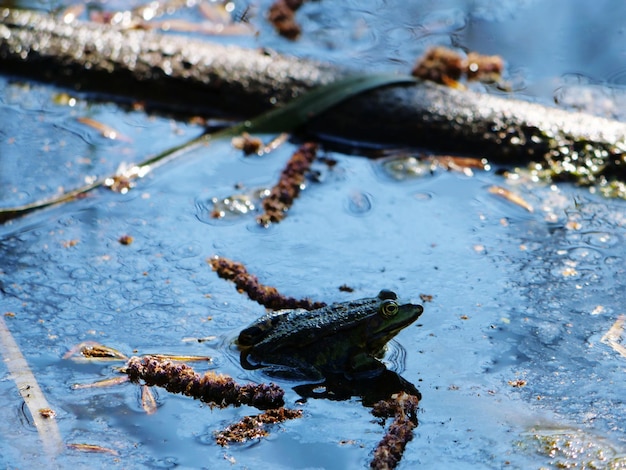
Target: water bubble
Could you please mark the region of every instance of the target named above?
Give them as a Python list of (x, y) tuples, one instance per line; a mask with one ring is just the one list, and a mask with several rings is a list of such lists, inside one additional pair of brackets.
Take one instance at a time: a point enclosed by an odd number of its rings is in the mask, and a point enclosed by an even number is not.
[(432, 175), (432, 166), (430, 162), (425, 161), (414, 155), (400, 155), (402, 156), (393, 157), (384, 161), (380, 167), (385, 175), (398, 181), (402, 181), (407, 179), (428, 176)]
[(428, 201), (432, 199), (433, 197), (433, 193), (419, 192), (414, 194), (414, 198), (419, 201)]
[(357, 191), (353, 191), (347, 199), (346, 206), (346, 210), (352, 215), (359, 216), (363, 216), (368, 214), (371, 210), (373, 205), (372, 202), (372, 196), (365, 192)]

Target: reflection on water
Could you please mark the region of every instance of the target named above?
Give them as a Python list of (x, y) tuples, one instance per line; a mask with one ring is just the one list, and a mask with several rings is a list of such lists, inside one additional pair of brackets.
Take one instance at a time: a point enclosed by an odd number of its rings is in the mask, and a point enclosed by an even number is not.
[(293, 389), (304, 398), (322, 398), (337, 401), (341, 401), (356, 397), (360, 398), (364, 406), (371, 406), (379, 401), (389, 399), (392, 395), (402, 392), (421, 398), (421, 394), (414, 385), (396, 373), (385, 368), (385, 370), (359, 378), (350, 379), (342, 375), (327, 377), (322, 383), (297, 385)]

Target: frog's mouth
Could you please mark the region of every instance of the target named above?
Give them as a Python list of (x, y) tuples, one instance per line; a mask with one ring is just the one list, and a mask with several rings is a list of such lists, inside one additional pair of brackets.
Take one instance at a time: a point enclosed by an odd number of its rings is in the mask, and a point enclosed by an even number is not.
[(406, 307), (414, 310), (414, 313), (403, 318), (402, 316), (406, 311), (402, 312), (402, 308), (392, 323), (381, 329), (373, 335), (370, 341), (368, 341), (371, 351), (377, 352), (383, 349), (385, 345), (401, 331), (419, 318), (423, 311), (423, 308), (419, 305), (407, 305)]

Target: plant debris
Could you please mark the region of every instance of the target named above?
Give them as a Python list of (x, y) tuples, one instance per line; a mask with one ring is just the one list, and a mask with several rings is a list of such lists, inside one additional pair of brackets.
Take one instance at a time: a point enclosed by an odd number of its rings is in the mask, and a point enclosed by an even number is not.
[(288, 140), (290, 134), (285, 132), (281, 133), (265, 145), (261, 139), (251, 136), (248, 132), (244, 132), (240, 135), (236, 136), (231, 139), (231, 144), (233, 147), (243, 151), (243, 153), (247, 156), (254, 154), (261, 156), (274, 150)]
[(428, 159), (438, 166), (446, 170), (461, 172), (471, 177), (473, 173), (473, 169), (481, 170), (481, 171), (491, 169), (486, 159), (480, 158), (464, 157), (445, 155), (430, 156)]
[(496, 55), (492, 56), (481, 55), (475, 52), (469, 52), (465, 61), (466, 72), (468, 81), (479, 81), (485, 83), (496, 83), (500, 81), (502, 73), (504, 69), (504, 63), (502, 58)]
[(229, 426), (222, 431), (216, 433), (216, 442), (221, 446), (225, 446), (232, 442), (237, 442), (241, 443), (253, 439), (264, 437), (269, 434), (264, 425), (279, 423), (289, 419), (301, 418), (302, 414), (302, 410), (295, 410), (282, 408), (268, 410), (259, 415), (253, 416), (246, 416), (240, 421)]
[(419, 397), (403, 392), (393, 395), (390, 399), (380, 401), (374, 405), (372, 412), (375, 416), (385, 418), (394, 416), (394, 420), (383, 438), (379, 443), (374, 452), (374, 457), (370, 464), (370, 468), (375, 469), (392, 469), (396, 467), (400, 461), (405, 448), (407, 444), (413, 437), (413, 430), (417, 425), (417, 410), (419, 402)]
[(122, 134), (118, 131), (112, 127), (102, 123), (94, 119), (86, 117), (77, 117), (77, 121), (84, 125), (92, 128), (96, 130), (105, 138), (112, 140), (118, 140), (123, 141), (129, 143), (133, 140)]
[(254, 406), (259, 409), (268, 409), (281, 407), (284, 403), (284, 391), (278, 386), (274, 384), (256, 384), (239, 385), (230, 377), (209, 371), (202, 376), (185, 364), (179, 364), (168, 361), (160, 360), (152, 356), (132, 357), (128, 362), (124, 370), (132, 382), (144, 381), (149, 386), (157, 385), (172, 393), (179, 393), (202, 401), (212, 406), (223, 408), (229, 405), (237, 406), (244, 405)]
[(119, 376), (101, 380), (96, 382), (90, 383), (80, 384), (76, 383), (71, 386), (71, 390), (76, 390), (96, 388), (102, 388), (120, 385), (129, 381), (129, 378), (126, 376)]
[(266, 286), (260, 283), (257, 277), (247, 272), (244, 265), (226, 258), (216, 256), (207, 260), (219, 277), (229, 280), (234, 282), (239, 292), (245, 292), (251, 300), (255, 301), (269, 309), (274, 310), (302, 308), (308, 310), (312, 310), (324, 307), (326, 304), (322, 302), (314, 302), (309, 299), (296, 299), (292, 297), (287, 297), (279, 293), (277, 289), (271, 286)]
[(123, 245), (129, 245), (133, 243), (134, 239), (132, 236), (125, 234), (127, 235), (122, 235), (118, 240), (119, 243)]
[(56, 413), (53, 409), (49, 408), (45, 407), (47, 408), (41, 408), (38, 410), (39, 414), (42, 418), (49, 419), (55, 418), (56, 417)]
[(414, 76), (421, 79), (447, 85), (456, 84), (460, 79), (464, 69), (462, 57), (456, 52), (444, 47), (435, 47), (428, 49), (424, 56), (418, 60), (411, 73)]
[(508, 385), (515, 388), (519, 388), (523, 387), (527, 385), (527, 381), (522, 379), (517, 379), (513, 380), (509, 380), (508, 382)]
[(503, 60), (498, 56), (485, 56), (472, 52), (468, 53), (467, 58), (463, 58), (460, 54), (453, 50), (441, 46), (431, 48), (418, 60), (411, 73), (415, 77), (456, 88), (464, 88), (460, 81), (464, 75), (468, 81), (478, 81), (486, 83), (500, 82), (504, 64)]
[(305, 176), (316, 156), (317, 146), (315, 143), (305, 143), (294, 153), (281, 174), (278, 184), (272, 188), (268, 197), (263, 200), (264, 213), (256, 219), (262, 225), (267, 226), (271, 223), (276, 223), (285, 218), (286, 212), (291, 206), (303, 188)]
[(80, 443), (68, 443), (66, 447), (75, 450), (83, 452), (92, 453), (103, 453), (117, 456), (120, 454), (116, 450), (97, 445), (92, 444)]
[(63, 359), (67, 359), (71, 358), (78, 359), (87, 359), (110, 360), (112, 361), (127, 360), (128, 356), (115, 349), (93, 341), (86, 341), (78, 344), (73, 347), (64, 354)]
[(288, 39), (293, 40), (297, 39), (301, 33), (301, 28), (295, 19), (295, 13), (305, 1), (302, 0), (277, 0), (269, 7), (268, 19), (273, 25), (278, 33), (282, 36)]
[(505, 188), (493, 185), (488, 188), (489, 193), (499, 196), (521, 207), (527, 211), (533, 214), (534, 210), (532, 205), (526, 201), (520, 196), (512, 192)]
[(261, 139), (251, 136), (249, 133), (245, 132), (240, 135), (232, 138), (231, 142), (232, 146), (238, 149), (243, 151), (245, 155), (249, 155), (256, 154), (262, 149), (263, 143)]

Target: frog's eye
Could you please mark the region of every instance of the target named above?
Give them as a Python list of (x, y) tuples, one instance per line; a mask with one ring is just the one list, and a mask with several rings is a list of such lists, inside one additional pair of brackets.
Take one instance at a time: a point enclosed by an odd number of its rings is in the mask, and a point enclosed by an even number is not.
[(390, 299), (385, 299), (381, 304), (380, 311), (384, 318), (388, 318), (392, 317), (396, 315), (398, 311), (398, 304), (394, 301)]

